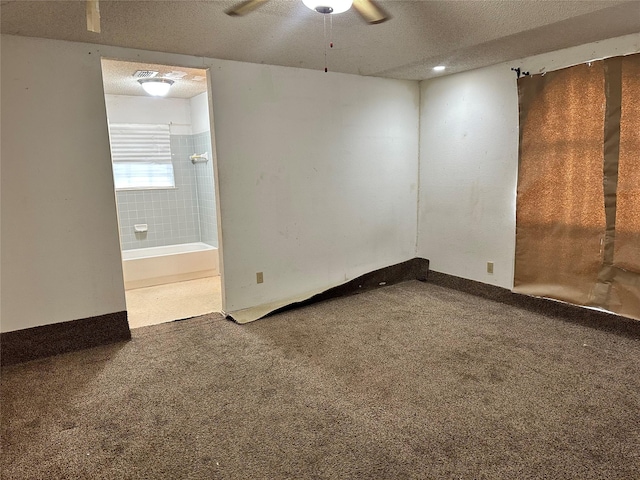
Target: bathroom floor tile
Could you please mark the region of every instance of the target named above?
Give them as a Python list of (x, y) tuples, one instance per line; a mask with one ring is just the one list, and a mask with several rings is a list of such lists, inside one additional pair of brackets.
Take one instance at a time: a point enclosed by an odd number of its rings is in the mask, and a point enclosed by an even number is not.
[(220, 276), (141, 288), (125, 291), (129, 324), (131, 328), (135, 328), (163, 323), (221, 311), (221, 283)]

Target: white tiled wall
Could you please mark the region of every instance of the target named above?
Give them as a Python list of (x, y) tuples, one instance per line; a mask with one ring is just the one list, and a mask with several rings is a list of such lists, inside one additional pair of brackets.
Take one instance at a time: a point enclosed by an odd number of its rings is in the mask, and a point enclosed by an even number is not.
[[(216, 213), (212, 161), (206, 163), (193, 165), (189, 157), (194, 153), (208, 152), (211, 159), (210, 132), (204, 132), (198, 135), (171, 135), (171, 149), (176, 185), (176, 189), (129, 190), (116, 192), (121, 244), (123, 250), (202, 241), (217, 246)], [(148, 231), (144, 233), (135, 233), (134, 224), (148, 224)]]

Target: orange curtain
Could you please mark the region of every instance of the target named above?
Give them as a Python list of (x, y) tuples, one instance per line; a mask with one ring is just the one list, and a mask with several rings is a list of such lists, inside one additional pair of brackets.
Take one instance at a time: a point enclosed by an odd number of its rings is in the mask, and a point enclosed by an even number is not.
[(582, 305), (599, 307), (640, 320), (640, 54), (594, 62), (540, 75), (520, 78), (518, 82), (520, 105), (520, 145), (516, 224), (515, 292), (552, 298)]

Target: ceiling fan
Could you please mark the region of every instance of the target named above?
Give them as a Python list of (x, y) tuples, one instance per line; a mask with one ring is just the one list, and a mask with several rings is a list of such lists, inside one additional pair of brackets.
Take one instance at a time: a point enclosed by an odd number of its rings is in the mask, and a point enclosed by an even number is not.
[[(302, 0), (307, 7), (319, 13), (325, 14), (338, 13), (344, 12), (352, 6), (368, 24), (377, 24), (382, 23), (390, 19), (390, 16), (373, 0)], [(269, 1), (270, 0), (244, 0), (224, 12), (231, 16), (242, 16), (248, 14)]]
[[(323, 14), (341, 13), (353, 7), (368, 24), (377, 24), (385, 22), (391, 18), (374, 0), (302, 0), (307, 7), (313, 10)], [(86, 10), (87, 30), (96, 33), (100, 33), (100, 19), (99, 0), (86, 0)], [(243, 16), (253, 11), (270, 0), (246, 0), (225, 11), (229, 16)]]

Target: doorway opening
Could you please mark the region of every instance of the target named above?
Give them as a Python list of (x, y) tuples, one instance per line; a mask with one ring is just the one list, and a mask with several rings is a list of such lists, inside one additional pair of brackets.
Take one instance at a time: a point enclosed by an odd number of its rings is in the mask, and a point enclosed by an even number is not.
[[(207, 71), (201, 69), (103, 59), (102, 69), (112, 160), (127, 309), (130, 329), (222, 311), (221, 276), (218, 251), (219, 243), (212, 139)], [(156, 87), (169, 90), (163, 95), (157, 95)]]

